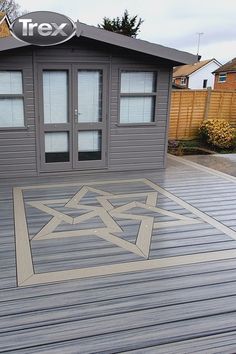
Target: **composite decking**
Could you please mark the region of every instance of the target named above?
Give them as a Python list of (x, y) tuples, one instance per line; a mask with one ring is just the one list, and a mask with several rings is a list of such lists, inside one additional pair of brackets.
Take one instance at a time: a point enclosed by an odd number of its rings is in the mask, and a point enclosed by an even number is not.
[(0, 353), (149, 353), (207, 353), (236, 353), (236, 178), (206, 168), (182, 159), (169, 157), (167, 170), (163, 171), (78, 175), (2, 180), (0, 186)]

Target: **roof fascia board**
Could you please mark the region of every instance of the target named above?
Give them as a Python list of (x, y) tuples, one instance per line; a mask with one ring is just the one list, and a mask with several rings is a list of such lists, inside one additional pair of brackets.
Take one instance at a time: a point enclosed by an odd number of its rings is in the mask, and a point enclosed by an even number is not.
[(219, 72), (215, 73), (217, 74), (221, 74), (234, 73), (236, 72), (236, 69), (230, 69), (228, 70), (223, 70)]
[(221, 64), (217, 59), (213, 58), (213, 61), (218, 65), (220, 66), (218, 67), (222, 66), (222, 62)]
[(132, 38), (122, 35), (91, 26), (85, 24), (78, 21), (76, 34), (79, 36), (100, 41), (105, 43), (110, 44), (132, 50), (165, 59), (175, 62), (186, 64), (190, 64), (196, 62), (197, 56), (192, 54), (149, 42), (142, 40)]

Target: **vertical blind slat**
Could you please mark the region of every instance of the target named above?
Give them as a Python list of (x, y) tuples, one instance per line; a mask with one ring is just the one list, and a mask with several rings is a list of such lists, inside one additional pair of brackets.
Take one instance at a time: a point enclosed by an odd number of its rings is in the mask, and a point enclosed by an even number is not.
[(155, 84), (154, 76), (154, 72), (131, 72), (125, 71), (121, 73), (121, 93), (151, 93), (155, 91), (154, 82)]
[(45, 135), (45, 152), (68, 152), (69, 150), (68, 132), (46, 132)]
[(23, 127), (24, 125), (24, 115), (23, 98), (0, 98), (0, 127)]
[(0, 94), (21, 94), (23, 93), (22, 80), (22, 72), (20, 71), (0, 71)]
[(153, 102), (154, 98), (152, 97), (121, 97), (120, 102), (120, 122), (123, 123), (143, 123), (150, 122), (152, 121), (153, 111)]
[(68, 123), (68, 75), (67, 71), (51, 71), (47, 70), (43, 72), (43, 91), (44, 113), (44, 123), (48, 124), (61, 123)]
[(100, 146), (99, 131), (82, 131), (78, 132), (78, 148), (79, 152), (85, 152), (100, 151)]
[(102, 99), (102, 70), (78, 70), (78, 110), (79, 114), (78, 119), (79, 122), (97, 122), (101, 121)]

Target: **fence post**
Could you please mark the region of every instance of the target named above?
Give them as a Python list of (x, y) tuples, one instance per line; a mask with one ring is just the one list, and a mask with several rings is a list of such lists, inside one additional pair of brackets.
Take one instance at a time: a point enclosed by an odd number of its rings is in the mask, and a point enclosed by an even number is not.
[(212, 90), (211, 86), (210, 88), (209, 86), (207, 89), (207, 94), (205, 106), (204, 116), (204, 120), (206, 120), (208, 117), (210, 105)]
[(181, 108), (182, 98), (182, 92), (180, 89), (178, 92), (180, 95), (179, 101), (178, 114), (176, 128), (176, 132), (175, 136), (176, 134), (176, 139), (178, 139), (178, 133), (179, 129), (180, 117)]

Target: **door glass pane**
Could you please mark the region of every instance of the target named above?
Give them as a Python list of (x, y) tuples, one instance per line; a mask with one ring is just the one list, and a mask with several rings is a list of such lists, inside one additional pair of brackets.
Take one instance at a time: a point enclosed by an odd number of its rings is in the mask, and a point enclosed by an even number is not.
[(98, 122), (102, 120), (102, 70), (79, 70), (78, 73), (78, 122)]
[(155, 91), (155, 76), (154, 72), (132, 72), (126, 71), (121, 73), (121, 93), (151, 93)]
[(68, 133), (66, 132), (46, 132), (45, 135), (45, 159), (46, 163), (61, 162), (65, 162), (69, 161), (69, 140)]
[(79, 131), (78, 134), (78, 160), (80, 161), (93, 160), (101, 160), (101, 131)]
[(121, 97), (120, 102), (120, 122), (123, 123), (140, 123), (151, 122), (153, 121), (154, 111), (154, 98), (152, 97)]
[(44, 123), (49, 124), (60, 123), (64, 123), (68, 122), (68, 71), (50, 71), (48, 70), (43, 72), (43, 91), (44, 113)]
[(20, 71), (0, 71), (0, 94), (21, 94), (23, 93), (22, 84), (22, 72)]
[(24, 127), (24, 115), (23, 98), (0, 98), (0, 127)]

